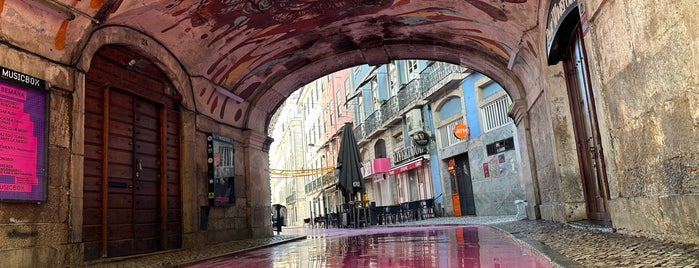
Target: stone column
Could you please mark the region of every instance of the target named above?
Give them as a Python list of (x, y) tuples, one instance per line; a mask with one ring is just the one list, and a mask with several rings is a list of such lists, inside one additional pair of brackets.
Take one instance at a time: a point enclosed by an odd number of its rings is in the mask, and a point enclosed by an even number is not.
[(531, 125), (529, 115), (526, 111), (527, 109), (526, 100), (516, 100), (509, 114), (516, 126), (520, 151), (521, 163), (521, 181), (527, 203), (526, 212), (527, 218), (532, 220), (541, 218), (540, 208), (541, 200), (539, 186), (539, 182), (536, 170), (536, 158), (534, 153), (532, 140)]
[(271, 189), (269, 171), (269, 153), (270, 145), (273, 140), (266, 136), (252, 130), (247, 130), (243, 132), (243, 138), (245, 142), (244, 148), (244, 153), (246, 188), (246, 201), (248, 225), (251, 229), (250, 232), (254, 238), (272, 236), (271, 213)]

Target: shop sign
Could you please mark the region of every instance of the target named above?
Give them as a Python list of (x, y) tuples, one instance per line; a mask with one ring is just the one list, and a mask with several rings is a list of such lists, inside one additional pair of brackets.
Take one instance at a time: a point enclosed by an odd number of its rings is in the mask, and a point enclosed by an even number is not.
[(413, 140), (416, 145), (419, 146), (423, 147), (428, 145), (430, 141), (430, 136), (424, 131), (418, 131), (412, 135)]
[(564, 22), (566, 18), (575, 7), (577, 7), (577, 0), (552, 0), (549, 7), (548, 16), (546, 27), (547, 55), (550, 59), (555, 56), (552, 54), (557, 54), (561, 48), (556, 48), (555, 41), (559, 31)]
[(458, 123), (454, 128), (454, 134), (456, 138), (460, 139), (464, 139), (469, 136), (470, 132), (468, 127), (464, 124), (462, 123)]

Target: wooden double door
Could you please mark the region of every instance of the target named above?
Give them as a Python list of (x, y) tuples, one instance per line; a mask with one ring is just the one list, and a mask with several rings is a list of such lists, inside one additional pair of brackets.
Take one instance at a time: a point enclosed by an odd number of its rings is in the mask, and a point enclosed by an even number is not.
[(565, 71), (578, 156), (587, 211), (588, 219), (609, 222), (610, 218), (608, 206), (609, 194), (603, 150), (596, 111), (594, 95), (590, 81), (586, 55), (582, 33), (579, 25), (575, 30), (565, 54), (563, 65)]
[[(134, 73), (130, 69), (120, 65), (118, 60), (129, 51), (115, 46), (101, 50), (96, 57), (87, 78), (85, 100), (85, 137), (83, 223), (84, 260), (141, 254), (180, 247), (182, 231), (180, 181), (179, 115), (169, 97), (162, 93), (162, 82), (143, 71)], [(121, 81), (120, 75), (132, 75)]]

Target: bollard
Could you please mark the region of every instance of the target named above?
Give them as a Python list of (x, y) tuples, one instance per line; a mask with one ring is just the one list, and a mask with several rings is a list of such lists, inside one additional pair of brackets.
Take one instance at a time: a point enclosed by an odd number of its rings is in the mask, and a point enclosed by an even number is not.
[(516, 218), (519, 220), (525, 219), (527, 218), (526, 211), (526, 207), (528, 204), (526, 200), (515, 200), (514, 203), (516, 207), (517, 211)]

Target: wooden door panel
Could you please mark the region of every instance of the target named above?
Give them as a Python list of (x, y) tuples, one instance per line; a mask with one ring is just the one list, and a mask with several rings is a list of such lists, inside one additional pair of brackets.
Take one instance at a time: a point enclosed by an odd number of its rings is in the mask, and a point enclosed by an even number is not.
[(148, 155), (153, 157), (157, 157), (159, 154), (159, 145), (138, 140), (136, 142), (135, 150), (138, 155)]
[[(114, 149), (125, 151), (129, 151), (129, 155), (133, 149), (133, 139), (130, 137), (126, 136), (114, 135), (110, 135), (109, 140), (110, 158), (111, 156), (111, 150)], [(113, 157), (109, 160), (111, 161), (115, 160), (115, 157)], [(130, 160), (131, 157), (125, 157), (125, 159)], [(119, 157), (123, 157), (125, 156), (121, 156)]]
[[(112, 112), (110, 108), (110, 120), (112, 115), (120, 113), (124, 113), (133, 114), (134, 99), (132, 94), (126, 93), (116, 87), (114, 88), (119, 90), (110, 90), (109, 95), (110, 103), (110, 107), (116, 108)], [(124, 109), (117, 109), (122, 108)]]
[(153, 117), (145, 115), (140, 114), (138, 115), (137, 115), (135, 119), (135, 123), (136, 127), (147, 129), (154, 130), (154, 131), (158, 129), (160, 120), (156, 117)]
[[(168, 197), (175, 196), (179, 199), (180, 187), (179, 183), (168, 183), (167, 188), (167, 193)], [(169, 203), (168, 206), (169, 208)]]
[(135, 134), (136, 136), (136, 141), (147, 142), (157, 142), (159, 137), (159, 133), (158, 132), (154, 130), (144, 129), (138, 129)]
[[(97, 175), (92, 176), (86, 175), (84, 178), (84, 185), (83, 189), (84, 193), (94, 193), (101, 194), (101, 176), (97, 176)], [(95, 206), (101, 206), (101, 204), (95, 204)], [(99, 170), (95, 168), (94, 170), (100, 171)]]
[[(132, 239), (134, 235), (134, 230), (133, 226), (131, 222), (127, 222), (129, 223), (121, 223), (123, 224), (115, 223), (111, 223), (108, 225), (109, 239), (111, 241), (127, 239)], [(111, 221), (112, 217), (110, 217)]]
[(139, 210), (135, 211), (134, 216), (134, 223), (139, 224), (152, 224), (159, 221), (159, 213), (160, 213), (159, 209), (153, 209), (149, 210), (143, 209), (144, 210)]
[(100, 159), (102, 156), (102, 147), (98, 145), (89, 144), (85, 144), (84, 147), (84, 157), (87, 159)]
[(121, 208), (123, 209), (112, 208), (109, 212), (108, 223), (111, 225), (130, 225), (132, 221), (133, 215), (133, 210), (129, 208)]
[(154, 118), (159, 118), (160, 112), (160, 107), (156, 105), (152, 105), (152, 103), (144, 102), (146, 101), (140, 101), (142, 102), (137, 102), (135, 105), (135, 112), (140, 116), (146, 116)]
[[(119, 170), (112, 170), (111, 165), (118, 165), (120, 168), (133, 168), (134, 163), (132, 157), (132, 152), (128, 150), (121, 150), (114, 148), (110, 146), (109, 151), (108, 159), (110, 164), (110, 171), (109, 169), (110, 176), (113, 172), (117, 172)], [(130, 169), (124, 172), (133, 172)], [(115, 141), (119, 140), (118, 138), (116, 139), (109, 139)], [(132, 175), (128, 174), (129, 178)]]
[(137, 239), (134, 241), (135, 247), (134, 251), (138, 254), (147, 253), (155, 251), (160, 250), (160, 238), (158, 237), (149, 237), (145, 238)]
[(133, 198), (131, 194), (129, 193), (111, 193), (110, 191), (109, 198), (109, 208), (110, 210), (117, 209), (132, 209), (133, 205)]
[(85, 128), (84, 136), (84, 140), (85, 144), (92, 144), (97, 145), (101, 147), (102, 140), (101, 127), (99, 128), (100, 129), (91, 127), (92, 128)]
[[(171, 162), (179, 165), (179, 114), (173, 110), (174, 104), (169, 96), (164, 95), (165, 83), (154, 78), (167, 76), (151, 74), (145, 75), (126, 68), (126, 63), (134, 56), (125, 56), (129, 51), (118, 47), (108, 46), (98, 51), (86, 78), (85, 121), (84, 204), (83, 216), (91, 218), (83, 227), (84, 237), (97, 241), (84, 240), (86, 261), (104, 256), (113, 257), (152, 252), (166, 248), (181, 248), (181, 207), (179, 167), (171, 167)], [(166, 169), (169, 176), (177, 178), (170, 181), (163, 173)], [(167, 124), (161, 124), (163, 115), (167, 115)], [(164, 148), (174, 153), (165, 155)], [(105, 119), (105, 108), (110, 108)], [(102, 206), (102, 197), (108, 202)], [(103, 134), (106, 126), (107, 133)], [(108, 100), (108, 105), (103, 104)]]
[(115, 179), (119, 178), (124, 179), (129, 179), (133, 177), (134, 171), (132, 164), (133, 163), (123, 164), (119, 164), (115, 163), (109, 165), (109, 178), (111, 179)]
[(131, 125), (134, 119), (133, 111), (126, 109), (129, 109), (129, 107), (124, 107), (124, 105), (118, 105), (110, 104), (110, 113), (109, 118), (110, 120), (115, 122), (119, 122)]
[(111, 120), (110, 121), (109, 125), (110, 139), (114, 136), (131, 137), (133, 137), (133, 132), (132, 125), (122, 122)]
[(110, 240), (107, 244), (107, 252), (109, 253), (109, 257), (115, 257), (126, 256), (134, 254), (133, 249), (133, 240), (129, 239), (127, 240), (122, 240), (112, 241)]
[(148, 181), (138, 180), (134, 185), (134, 192), (137, 193), (156, 193), (159, 191), (160, 185), (158, 181)]
[(133, 198), (135, 198), (134, 208), (137, 209), (159, 209), (160, 202), (160, 198), (159, 196), (147, 195), (137, 195)]
[(89, 211), (84, 211), (84, 213), (89, 212), (90, 207), (91, 208), (97, 208), (101, 209), (102, 197), (101, 193), (99, 192), (85, 192), (83, 195), (83, 208)]
[(102, 130), (101, 129), (103, 125), (103, 119), (101, 115), (99, 114), (92, 113), (88, 113), (86, 114), (85, 115), (85, 128), (98, 129)]
[(89, 97), (85, 99), (85, 107), (86, 113), (90, 113), (99, 114), (99, 115), (103, 114), (103, 103), (102, 99), (98, 99), (90, 98)]

